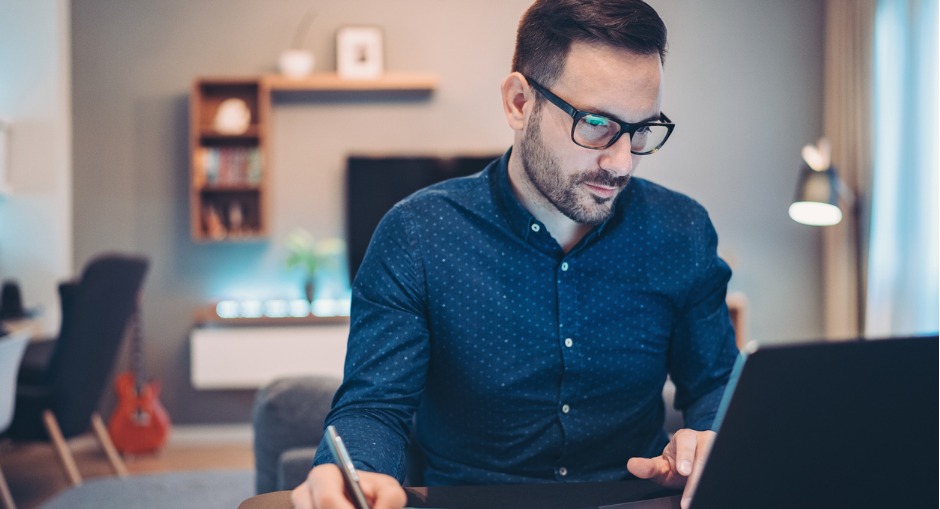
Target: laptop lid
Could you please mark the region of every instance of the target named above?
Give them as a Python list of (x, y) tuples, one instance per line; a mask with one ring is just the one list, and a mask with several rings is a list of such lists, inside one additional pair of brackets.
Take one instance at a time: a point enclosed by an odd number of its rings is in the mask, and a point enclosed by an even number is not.
[(859, 507), (936, 507), (938, 495), (938, 342), (937, 336), (844, 342), (827, 342), (751, 347), (738, 366), (719, 413), (718, 432), (691, 505), (692, 509)]

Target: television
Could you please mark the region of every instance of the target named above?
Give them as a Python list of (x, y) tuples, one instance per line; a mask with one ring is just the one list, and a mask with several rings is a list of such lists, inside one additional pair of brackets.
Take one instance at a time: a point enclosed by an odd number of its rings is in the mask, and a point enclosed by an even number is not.
[(402, 156), (350, 155), (347, 160), (346, 183), (346, 232), (348, 264), (350, 282), (354, 279), (375, 229), (382, 218), (396, 203), (418, 190), (446, 179), (470, 175), (481, 171), (488, 164), (502, 154), (487, 155), (431, 156)]

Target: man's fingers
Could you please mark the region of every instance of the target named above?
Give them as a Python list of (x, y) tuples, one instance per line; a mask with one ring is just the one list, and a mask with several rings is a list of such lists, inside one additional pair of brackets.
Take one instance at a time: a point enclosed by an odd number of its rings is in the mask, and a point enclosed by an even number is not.
[[(400, 509), (404, 507), (407, 502), (407, 497), (404, 490), (398, 482), (393, 477), (377, 474), (367, 475), (367, 473), (361, 472), (363, 485), (363, 490), (372, 501), (372, 509)], [(366, 485), (370, 487), (366, 491)]]
[(627, 467), (628, 471), (639, 478), (652, 480), (663, 486), (676, 489), (683, 488), (683, 493), (680, 504), (683, 509), (688, 509), (696, 486), (700, 477), (712, 443), (716, 435), (713, 431), (698, 432), (690, 429), (683, 429), (675, 433), (670, 441), (664, 449), (662, 455), (654, 458), (632, 458), (628, 460)]
[(675, 445), (675, 466), (677, 473), (683, 476), (689, 476), (693, 470), (693, 463), (695, 462), (698, 443), (697, 437), (699, 433), (686, 429), (677, 431), (673, 438)]
[[(291, 494), (291, 501), (296, 509), (354, 509), (353, 505), (346, 493), (344, 480), (340, 470), (335, 464), (324, 464), (316, 467), (311, 470), (305, 482), (293, 490)], [(384, 474), (359, 471), (360, 483), (362, 490), (373, 509), (402, 509), (408, 501), (404, 490), (395, 478)]]
[(309, 486), (307, 482), (305, 482), (295, 488), (291, 493), (291, 501), (294, 509), (314, 509)]
[(306, 481), (300, 488), (307, 486), (311, 504), (310, 509), (354, 509), (354, 505), (346, 498), (344, 481), (341, 472), (335, 464), (325, 464), (316, 467), (311, 470)]
[(663, 471), (669, 467), (661, 456), (654, 458), (643, 458), (637, 457), (629, 459), (627, 465), (628, 471), (637, 477), (643, 479), (650, 479), (662, 475)]
[(697, 444), (692, 471), (685, 486), (680, 504), (683, 509), (688, 509), (696, 488), (705, 466), (705, 463), (716, 434), (711, 431), (706, 431), (698, 434), (697, 439)]

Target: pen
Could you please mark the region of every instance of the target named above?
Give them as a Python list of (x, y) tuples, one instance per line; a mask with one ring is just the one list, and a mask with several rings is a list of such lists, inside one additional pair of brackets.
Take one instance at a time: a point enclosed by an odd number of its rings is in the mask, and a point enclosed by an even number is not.
[(328, 444), (331, 452), (342, 473), (345, 483), (347, 492), (356, 508), (357, 509), (371, 509), (359, 484), (359, 477), (350, 456), (334, 426), (327, 426)]

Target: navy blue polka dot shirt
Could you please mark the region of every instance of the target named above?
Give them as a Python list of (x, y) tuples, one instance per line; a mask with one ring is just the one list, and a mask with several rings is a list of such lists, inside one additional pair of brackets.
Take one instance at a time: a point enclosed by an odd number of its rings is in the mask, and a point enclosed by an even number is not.
[[(405, 452), (412, 429), (426, 458), (425, 484), (435, 485), (617, 480), (631, 477), (625, 466), (630, 457), (659, 455), (666, 443), (662, 387), (668, 373), (677, 386), (675, 406), (684, 412), (685, 427), (709, 430), (737, 353), (725, 299), (730, 269), (717, 255), (717, 236), (705, 210), (692, 199), (635, 177), (617, 200), (614, 214), (566, 254), (543, 225), (518, 202), (509, 186), (508, 153), (474, 176), (450, 180), (419, 191), (396, 205), (379, 224), (353, 285), (352, 312), (344, 379), (325, 424), (335, 424), (359, 468), (405, 478)], [(318, 448), (315, 464), (332, 461), (326, 445)]]

